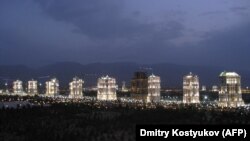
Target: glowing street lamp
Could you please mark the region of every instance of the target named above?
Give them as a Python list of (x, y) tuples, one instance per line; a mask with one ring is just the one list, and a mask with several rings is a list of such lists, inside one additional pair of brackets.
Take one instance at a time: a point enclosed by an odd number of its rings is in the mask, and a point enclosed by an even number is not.
[(208, 97), (206, 94), (204, 97), (205, 101), (209, 98)]
[(6, 89), (6, 92), (8, 92), (8, 83), (6, 81), (5, 85)]

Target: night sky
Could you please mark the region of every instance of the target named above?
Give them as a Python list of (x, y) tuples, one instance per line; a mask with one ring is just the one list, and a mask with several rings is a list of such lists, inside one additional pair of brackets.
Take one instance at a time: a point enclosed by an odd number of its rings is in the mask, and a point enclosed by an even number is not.
[(40, 66), (57, 62), (71, 61), (86, 64), (97, 62), (134, 62), (146, 64), (168, 62), (166, 63), (206, 66), (219, 66), (227, 68), (233, 68), (250, 70), (250, 0), (0, 0), (0, 65), (15, 65), (20, 64), (30, 66)]

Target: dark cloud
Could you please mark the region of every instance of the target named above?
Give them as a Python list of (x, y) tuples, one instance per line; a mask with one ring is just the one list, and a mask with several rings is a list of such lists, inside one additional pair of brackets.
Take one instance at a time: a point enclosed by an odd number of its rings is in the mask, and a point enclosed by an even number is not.
[[(224, 3), (220, 3), (216, 1), (211, 2), (210, 7), (202, 2), (193, 5), (190, 1), (187, 5), (175, 1), (167, 2), (162, 1), (154, 4), (150, 1), (137, 1), (135, 6), (133, 1), (128, 2), (115, 0), (76, 0), (72, 1), (68, 0), (29, 0), (25, 1), (15, 0), (1, 0), (0, 5), (0, 64), (10, 64), (41, 65), (53, 63), (59, 61), (71, 61), (83, 63), (102, 62), (130, 61), (144, 63), (150, 63), (167, 62), (181, 64), (218, 65), (229, 67), (235, 66), (247, 69), (248, 52), (250, 27), (246, 24), (242, 25), (242, 21), (233, 22), (242, 18), (237, 14), (232, 14), (232, 11), (244, 11), (246, 14), (247, 8), (239, 2), (239, 7), (234, 7), (228, 3), (226, 7)], [(194, 40), (196, 38), (201, 38), (202, 42)], [(217, 8), (211, 7), (215, 4), (219, 4)], [(192, 39), (189, 42), (185, 43), (185, 39)], [(228, 15), (229, 7), (233, 7)], [(215, 29), (212, 25), (219, 25)], [(222, 20), (231, 17), (228, 21)]]
[(234, 12), (245, 11), (249, 9), (249, 8), (245, 6), (240, 6), (242, 7), (233, 7), (229, 9), (232, 10)]
[[(154, 24), (136, 20), (132, 17), (126, 17), (123, 11), (123, 2), (114, 0), (103, 1), (97, 0), (77, 0), (73, 1), (63, 0), (30, 0), (23, 3), (17, 0), (10, 2), (2, 1), (1, 6), (3, 11), (0, 16), (1, 20), (6, 22), (0, 22), (0, 42), (3, 46), (1, 60), (6, 60), (3, 58), (8, 58), (8, 63), (13, 64), (17, 63), (24, 64), (38, 64), (51, 63), (58, 61), (70, 60), (85, 63), (103, 61), (111, 61), (115, 60), (120, 61), (119, 59), (129, 56), (138, 50), (147, 50), (146, 47), (154, 47), (158, 45), (166, 47), (168, 40), (180, 36), (181, 36), (184, 26), (176, 21), (168, 21)], [(137, 57), (132, 58), (130, 57), (126, 58), (136, 61)], [(0, 63), (3, 64), (7, 62), (1, 61)]]
[(213, 11), (205, 12), (199, 15), (200, 16), (207, 16), (210, 15), (208, 16), (212, 15), (225, 14), (226, 12), (227, 11), (223, 11), (217, 10), (218, 11)]
[(193, 52), (193, 56), (191, 62), (194, 62), (206, 65), (220, 66), (223, 67), (233, 70), (238, 69), (246, 69), (250, 70), (249, 63), (249, 56), (248, 52), (250, 52), (250, 47), (249, 49), (250, 41), (249, 39), (250, 35), (250, 24), (248, 23), (244, 23), (233, 28), (229, 28), (219, 31), (215, 32), (215, 31), (211, 32), (206, 35), (206, 39), (195, 46), (194, 46), (192, 50), (188, 51), (186, 51), (190, 53), (190, 56)]
[(99, 38), (103, 39), (110, 38), (119, 38), (140, 36), (146, 32), (151, 32), (153, 27), (150, 25), (144, 23), (140, 23), (137, 21), (125, 17), (122, 12), (123, 6), (122, 7), (123, 1), (111, 0), (104, 1), (96, 0), (76, 0), (72, 1), (66, 0), (44, 0), (42, 1), (38, 1), (45, 12), (50, 16), (55, 19), (59, 21), (67, 22), (77, 27), (75, 31), (84, 34), (93, 38)]

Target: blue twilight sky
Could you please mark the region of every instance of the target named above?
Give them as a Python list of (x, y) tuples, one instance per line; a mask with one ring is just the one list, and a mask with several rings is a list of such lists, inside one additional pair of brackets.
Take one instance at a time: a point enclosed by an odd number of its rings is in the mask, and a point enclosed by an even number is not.
[(8, 64), (11, 65), (21, 64), (31, 66), (39, 66), (57, 62), (70, 61), (86, 64), (96, 62), (116, 62), (125, 61), (149, 64), (166, 62), (176, 64), (196, 65), (207, 66), (219, 66), (232, 69), (235, 68), (250, 70), (250, 0), (0, 0), (0, 65)]

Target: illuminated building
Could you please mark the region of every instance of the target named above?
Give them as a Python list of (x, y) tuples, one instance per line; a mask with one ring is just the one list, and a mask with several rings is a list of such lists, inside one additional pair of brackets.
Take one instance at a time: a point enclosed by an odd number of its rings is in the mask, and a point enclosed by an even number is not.
[(38, 82), (32, 79), (33, 80), (28, 81), (28, 94), (30, 95), (34, 95), (38, 94)]
[(158, 102), (160, 99), (160, 89), (161, 91), (160, 81), (161, 81), (159, 76), (156, 76), (152, 74), (152, 76), (151, 74), (148, 78), (148, 89), (147, 102)]
[(123, 80), (122, 85), (121, 91), (124, 92), (128, 92), (128, 89), (126, 87), (126, 82), (124, 81)]
[(201, 92), (202, 91), (206, 91), (206, 85), (205, 87), (203, 84)]
[(218, 92), (219, 90), (218, 91), (218, 86), (214, 85), (212, 87), (212, 92)]
[(136, 72), (135, 71), (134, 76), (131, 81), (131, 96), (133, 99), (146, 101), (147, 100), (148, 88), (148, 78), (146, 73), (144, 72)]
[(198, 103), (200, 102), (199, 97), (199, 80), (198, 76), (191, 73), (183, 77), (183, 103)]
[(72, 82), (69, 83), (70, 91), (69, 98), (82, 98), (83, 94), (83, 85), (84, 81), (83, 80), (78, 78), (79, 77), (74, 77)]
[(116, 91), (116, 82), (115, 78), (112, 78), (108, 76), (104, 77), (102, 77), (98, 79), (97, 86), (97, 100), (117, 100)]
[(54, 96), (58, 94), (59, 94), (59, 81), (55, 78), (51, 79), (51, 80), (46, 82), (46, 96)]
[(221, 107), (235, 107), (242, 106), (244, 105), (244, 101), (242, 100), (241, 83), (241, 76), (234, 72), (225, 72), (225, 71), (221, 73), (219, 77), (221, 82), (219, 94), (219, 100), (218, 105)]
[(13, 82), (13, 93), (18, 95), (19, 94), (23, 94), (24, 93), (23, 88), (23, 84), (22, 86), (23, 82), (19, 80), (17, 80)]

